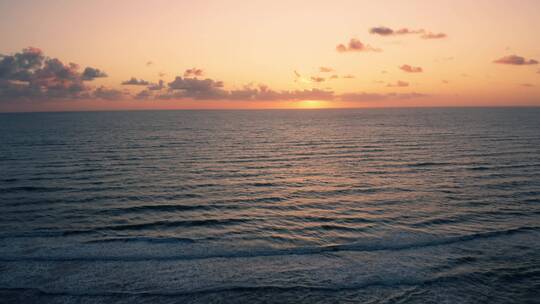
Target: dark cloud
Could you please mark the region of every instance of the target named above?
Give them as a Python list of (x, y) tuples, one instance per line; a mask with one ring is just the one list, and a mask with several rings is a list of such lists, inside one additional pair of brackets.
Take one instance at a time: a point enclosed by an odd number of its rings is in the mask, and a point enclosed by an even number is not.
[(10, 55), (5, 55), (0, 57), (0, 101), (35, 100), (68, 99), (73, 99), (88, 98), (92, 96), (92, 89), (85, 84), (86, 81), (92, 80), (98, 77), (106, 77), (106, 74), (98, 69), (89, 67), (81, 73), (77, 64), (73, 63), (65, 64), (57, 58), (52, 58), (46, 57), (40, 49), (32, 47), (23, 49), (21, 52)]
[(223, 82), (210, 79), (184, 78), (177, 76), (174, 81), (168, 83), (165, 91), (157, 91), (155, 94), (151, 92), (154, 85), (157, 88), (161, 88), (162, 84), (152, 85), (135, 96), (136, 99), (148, 99), (152, 98), (159, 99), (176, 99), (181, 100), (185, 99), (200, 100), (231, 100), (254, 101), (294, 100), (318, 99), (331, 100), (334, 98), (333, 92), (324, 90), (314, 89), (309, 90), (281, 91), (273, 90), (264, 85), (255, 86), (251, 85), (245, 86), (241, 89), (228, 90), (224, 89)]
[(369, 30), (369, 31), (371, 34), (375, 34), (383, 36), (387, 36), (394, 35), (394, 30), (391, 30), (393, 29), (386, 27), (382, 26), (380, 27), (374, 27)]
[(326, 79), (324, 77), (312, 76), (311, 79), (312, 82), (320, 83), (325, 81)]
[(163, 96), (169, 98), (180, 98), (203, 99), (222, 99), (227, 96), (227, 92), (223, 88), (223, 82), (210, 79), (184, 78), (177, 76), (172, 82), (168, 83), (169, 93)]
[(86, 67), (82, 74), (82, 79), (85, 80), (90, 81), (95, 79), (96, 78), (101, 78), (109, 76), (104, 72), (98, 69), (90, 67)]
[(447, 37), (447, 34), (443, 33), (437, 33), (427, 32), (421, 35), (422, 40), (423, 39), (442, 39)]
[(421, 34), (420, 38), (425, 39), (440, 39), (448, 37), (445, 33), (437, 33), (429, 32), (423, 29), (413, 30), (407, 28), (403, 28), (396, 30), (387, 27), (382, 26), (378, 27), (373, 27), (368, 31), (372, 34), (383, 36), (409, 35), (412, 34)]
[(353, 38), (349, 41), (348, 45), (340, 44), (336, 47), (336, 50), (341, 53), (346, 52), (378, 52), (382, 51), (381, 49), (372, 47), (372, 46), (362, 43), (360, 40)]
[(184, 77), (198, 77), (203, 76), (203, 71), (202, 69), (192, 68), (191, 69), (187, 69), (184, 73)]
[(132, 77), (132, 78), (126, 81), (121, 82), (122, 85), (128, 85), (143, 86), (147, 86), (150, 84), (149, 82), (142, 79), (137, 79), (134, 77)]
[(115, 100), (119, 99), (123, 97), (123, 92), (120, 91), (115, 89), (109, 89), (102, 86), (98, 88), (93, 92), (93, 96), (96, 98), (108, 100)]
[(538, 64), (538, 61), (534, 59), (528, 59), (528, 60), (523, 57), (516, 55), (508, 55), (510, 56), (505, 56), (496, 60), (492, 61), (495, 63), (499, 64), (518, 65), (534, 65)]
[(409, 83), (404, 81), (399, 80), (395, 83), (389, 83), (388, 82), (387, 87), (408, 87), (409, 85)]
[[(337, 100), (358, 102), (394, 99), (409, 99), (425, 97), (427, 95), (416, 93), (391, 93), (387, 94), (371, 93), (356, 93), (336, 94), (329, 89), (282, 90), (274, 90), (265, 85), (260, 85), (256, 86), (252, 84), (247, 85), (240, 89), (225, 89), (223, 82), (210, 79), (187, 78), (179, 76), (165, 86), (162, 81), (158, 84), (152, 84), (134, 96), (135, 99), (162, 99), (183, 100), (187, 99), (194, 100), (219, 100), (242, 101), (288, 101), (311, 100), (325, 100), (330, 101)], [(398, 81), (397, 86), (405, 86), (405, 82)], [(105, 95), (103, 91), (100, 95)], [(155, 86), (156, 90), (151, 89)]]
[(334, 72), (334, 69), (330, 67), (320, 67), (319, 70), (321, 73), (327, 73)]
[(420, 67), (414, 67), (407, 64), (405, 64), (399, 67), (402, 71), (409, 73), (418, 73), (423, 72), (423, 69)]

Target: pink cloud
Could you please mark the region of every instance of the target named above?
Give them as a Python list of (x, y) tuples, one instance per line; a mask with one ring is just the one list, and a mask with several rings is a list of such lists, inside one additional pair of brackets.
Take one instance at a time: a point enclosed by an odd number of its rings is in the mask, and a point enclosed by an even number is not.
[(538, 61), (534, 59), (528, 59), (528, 60), (523, 57), (516, 55), (508, 55), (510, 56), (505, 56), (494, 61), (493, 62), (498, 64), (519, 65), (534, 65), (538, 64)]
[(409, 85), (409, 83), (404, 81), (399, 80), (395, 83), (391, 83), (387, 84), (387, 87), (408, 87)]
[(409, 73), (418, 73), (423, 72), (423, 69), (420, 67), (414, 67), (407, 64), (405, 64), (399, 67), (402, 71)]
[(352, 38), (349, 42), (347, 46), (343, 44), (339, 44), (336, 48), (337, 51), (342, 53), (345, 52), (366, 52), (370, 51), (374, 52), (378, 52), (382, 51), (381, 49), (372, 47), (372, 46), (363, 43), (359, 40), (355, 38)]
[(438, 33), (426, 32), (428, 33), (424, 33), (421, 37), (423, 39), (442, 39), (447, 37), (447, 34), (443, 33)]

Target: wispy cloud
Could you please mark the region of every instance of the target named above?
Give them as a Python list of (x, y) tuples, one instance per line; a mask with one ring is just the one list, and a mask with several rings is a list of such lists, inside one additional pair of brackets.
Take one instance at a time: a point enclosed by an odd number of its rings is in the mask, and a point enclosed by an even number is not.
[(408, 87), (409, 85), (409, 83), (404, 81), (398, 80), (397, 82), (393, 83), (389, 83), (388, 82), (387, 87)]
[(415, 30), (407, 28), (401, 28), (397, 30), (388, 27), (382, 26), (377, 27), (373, 27), (368, 31), (372, 34), (382, 36), (388, 36), (409, 35), (418, 34), (423, 39), (439, 39), (446, 38), (448, 34), (442, 33), (434, 33), (423, 29), (419, 29)]
[(312, 76), (311, 78), (311, 82), (312, 81), (316, 83), (320, 83), (325, 81), (326, 79), (323, 77), (316, 76)]
[(328, 73), (336, 71), (332, 68), (330, 67), (326, 67), (322, 66), (319, 68), (319, 72), (324, 73)]
[(406, 64), (403, 65), (398, 68), (405, 72), (410, 73), (419, 73), (423, 72), (423, 69), (420, 67), (416, 67)]
[(534, 65), (538, 64), (538, 61), (534, 59), (525, 59), (524, 57), (516, 55), (507, 55), (509, 56), (505, 56), (493, 61), (493, 62), (498, 64), (517, 65)]
[(363, 43), (359, 40), (355, 38), (352, 38), (347, 45), (343, 44), (339, 44), (336, 48), (337, 51), (341, 53), (348, 52), (381, 52), (382, 50)]
[(204, 73), (202, 69), (194, 68), (190, 68), (192, 69), (187, 69), (184, 73), (184, 77), (198, 77), (203, 76)]
[(354, 102), (380, 101), (384, 100), (395, 99), (403, 100), (404, 99), (410, 99), (423, 98), (429, 96), (429, 95), (417, 93), (390, 93), (386, 94), (372, 93), (359, 92), (361, 93), (348, 93), (340, 95), (339, 99), (343, 101)]
[(437, 33), (427, 32), (419, 36), (423, 39), (442, 39), (447, 37), (447, 34), (443, 33)]

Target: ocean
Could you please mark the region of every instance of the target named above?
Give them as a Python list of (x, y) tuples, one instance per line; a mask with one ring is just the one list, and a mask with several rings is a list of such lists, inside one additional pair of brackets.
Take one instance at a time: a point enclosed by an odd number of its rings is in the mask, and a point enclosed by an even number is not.
[(540, 303), (540, 108), (416, 108), (406, 109), (282, 110), (238, 111), (146, 111), (0, 114), (0, 303)]

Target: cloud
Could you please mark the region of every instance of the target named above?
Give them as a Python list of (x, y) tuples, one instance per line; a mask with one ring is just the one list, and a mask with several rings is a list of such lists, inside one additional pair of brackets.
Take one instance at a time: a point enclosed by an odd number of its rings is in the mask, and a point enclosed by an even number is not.
[(410, 99), (423, 98), (429, 96), (425, 94), (415, 93), (390, 93), (386, 94), (372, 93), (359, 92), (361, 93), (346, 93), (339, 96), (339, 100), (350, 102), (357, 102), (378, 101), (392, 99)]
[(154, 62), (152, 61), (147, 61), (146, 64), (146, 66), (150, 66), (154, 64)]
[(419, 36), (423, 39), (442, 39), (447, 37), (447, 34), (443, 33), (437, 33), (427, 32)]
[(339, 79), (339, 76), (335, 74), (333, 75), (332, 75), (328, 78), (331, 79)]
[(307, 90), (281, 91), (276, 91), (269, 88), (266, 86), (262, 85), (257, 88), (245, 88), (242, 90), (234, 90), (230, 92), (230, 99), (233, 100), (237, 99), (240, 97), (249, 97), (243, 100), (251, 100), (255, 101), (260, 100), (266, 101), (277, 100), (330, 100), (334, 99), (334, 93), (331, 91), (316, 89)]
[(356, 77), (354, 75), (348, 74), (346, 75), (345, 75), (341, 78), (348, 79), (353, 79)]
[(387, 87), (408, 87), (409, 85), (409, 83), (404, 81), (399, 80), (395, 83), (389, 83), (388, 82)]
[(132, 77), (132, 78), (126, 81), (121, 82), (121, 85), (129, 85), (142, 86), (146, 86), (150, 84), (149, 82), (142, 79), (139, 80), (134, 77)]
[(168, 87), (171, 92), (165, 97), (180, 98), (203, 99), (222, 99), (227, 96), (227, 92), (223, 88), (223, 82), (210, 79), (184, 78), (177, 76), (172, 82), (168, 83)]
[(100, 99), (111, 100), (115, 100), (120, 99), (123, 95), (124, 94), (120, 91), (115, 89), (109, 89), (102, 86), (98, 88), (93, 92), (93, 96)]
[(203, 76), (203, 71), (202, 69), (192, 68), (191, 69), (187, 69), (184, 73), (184, 77), (198, 77)]
[[(225, 89), (223, 82), (211, 79), (206, 79), (188, 78), (177, 76), (174, 81), (170, 82), (165, 86), (162, 81), (158, 84), (152, 84), (134, 96), (135, 99), (142, 99), (203, 100), (258, 101), (289, 101), (312, 100), (321, 100), (332, 101), (336, 100), (360, 102), (363, 101), (371, 101), (391, 99), (406, 99), (421, 98), (428, 95), (417, 93), (394, 93), (384, 94), (360, 92), (362, 93), (354, 93), (336, 94), (329, 89), (280, 90), (274, 90), (265, 85), (257, 85), (249, 84), (240, 89)], [(397, 81), (397, 86), (404, 86), (404, 82)], [(160, 89), (152, 91), (152, 85)], [(103, 91), (100, 95), (105, 95)]]
[(109, 76), (101, 70), (94, 68), (88, 67), (83, 71), (82, 75), (82, 79), (90, 81), (95, 79), (96, 78), (101, 78)]
[(383, 26), (379, 27), (374, 27), (369, 30), (369, 31), (371, 34), (375, 34), (383, 36), (387, 36), (394, 35), (395, 33), (393, 29), (386, 27)]
[(399, 67), (402, 71), (409, 73), (419, 73), (423, 72), (423, 69), (420, 67), (414, 67), (407, 64), (405, 64)]
[(145, 90), (144, 90), (136, 94), (134, 98), (138, 100), (142, 100), (149, 99), (153, 97), (152, 93), (149, 92), (151, 91)]
[(299, 72), (295, 70), (294, 72), (295, 78), (294, 82), (298, 83), (307, 84), (311, 83), (312, 82), (309, 78), (302, 76)]
[(320, 67), (319, 70), (322, 73), (328, 73), (336, 71), (333, 68), (329, 67)]
[(395, 32), (396, 35), (400, 35), (415, 34), (421, 34), (425, 33), (425, 30), (423, 29), (415, 30), (411, 30), (407, 28), (402, 28), (396, 31)]
[(383, 36), (409, 35), (412, 34), (421, 34), (420, 38), (425, 39), (440, 39), (448, 37), (445, 33), (435, 33), (427, 31), (423, 29), (413, 30), (407, 28), (403, 28), (396, 30), (394, 30), (388, 27), (382, 26), (377, 27), (373, 27), (368, 31), (372, 34)]
[[(167, 84), (164, 93), (161, 89), (164, 83), (150, 85), (148, 88), (138, 93), (135, 97), (137, 99), (168, 99), (181, 100), (185, 99), (198, 100), (232, 100), (253, 101), (296, 100), (310, 100), (314, 99), (333, 100), (335, 94), (331, 91), (317, 89), (286, 91), (288, 90), (279, 91), (273, 90), (264, 85), (255, 86), (251, 85), (247, 85), (240, 89), (228, 90), (224, 89), (223, 82), (210, 79), (184, 78), (178, 75), (173, 81)], [(159, 89), (155, 94), (152, 92), (152, 88)]]
[(324, 77), (312, 76), (311, 79), (311, 81), (318, 83), (324, 82), (326, 79)]
[(77, 64), (73, 63), (65, 64), (57, 58), (52, 58), (46, 57), (40, 49), (33, 47), (28, 47), (19, 52), (12, 55), (6, 55), (0, 56), (0, 101), (14, 101), (23, 100), (28, 101), (39, 100), (64, 99), (73, 99), (88, 98), (92, 96), (92, 88), (87, 86), (85, 83), (99, 77), (106, 77), (106, 73), (98, 69), (94, 68), (88, 67), (81, 73)]
[(337, 51), (341, 53), (348, 52), (378, 52), (382, 51), (381, 49), (372, 47), (372, 46), (363, 43), (359, 40), (354, 38), (352, 38), (349, 42), (347, 46), (343, 44), (339, 44), (336, 48)]
[(534, 65), (538, 64), (538, 61), (534, 59), (528, 59), (528, 60), (523, 57), (516, 55), (508, 55), (510, 56), (505, 56), (493, 61), (493, 62), (498, 64), (519, 65)]
[(160, 81), (156, 84), (151, 84), (148, 86), (148, 90), (154, 91), (161, 90), (165, 87), (164, 85), (164, 81), (162, 80), (158, 80)]
[(519, 85), (522, 85), (520, 86), (531, 88), (531, 87), (535, 87), (535, 85), (533, 84), (527, 83), (523, 83)]

